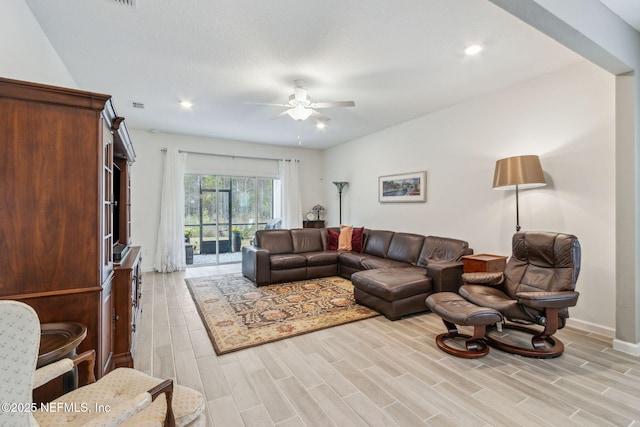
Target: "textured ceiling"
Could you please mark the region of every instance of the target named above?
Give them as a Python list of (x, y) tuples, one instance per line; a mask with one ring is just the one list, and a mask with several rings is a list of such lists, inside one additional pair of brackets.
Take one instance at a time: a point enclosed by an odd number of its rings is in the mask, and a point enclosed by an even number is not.
[[(192, 0), (186, 1), (138, 0), (135, 8), (121, 5), (115, 0), (26, 0), (40, 25), (81, 89), (112, 94), (119, 114), (125, 117), (130, 128), (254, 142), (297, 146), (299, 135), (303, 146), (320, 149), (345, 142), (581, 61), (577, 55), (485, 0), (339, 0), (329, 1), (305, 0)], [(297, 123), (287, 116), (272, 120), (283, 108), (250, 104), (254, 102), (284, 103), (292, 92), (294, 79), (306, 79), (309, 94), (314, 101), (355, 101), (355, 108), (334, 108), (321, 110), (331, 119), (325, 129), (317, 130), (312, 119)], [(481, 43), (485, 50), (475, 57), (466, 57), (462, 50), (471, 43)], [(182, 110), (177, 103), (184, 98), (195, 103), (192, 110)], [(145, 103), (145, 109), (132, 108), (132, 101)]]

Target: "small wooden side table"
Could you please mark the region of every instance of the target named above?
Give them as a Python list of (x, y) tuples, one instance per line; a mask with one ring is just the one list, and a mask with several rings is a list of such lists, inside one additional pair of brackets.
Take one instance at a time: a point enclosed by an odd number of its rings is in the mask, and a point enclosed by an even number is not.
[[(60, 323), (49, 323), (41, 324), (41, 337), (38, 360), (37, 361), (37, 368), (47, 365), (67, 357), (72, 357), (76, 355), (76, 347), (85, 339), (87, 332), (87, 327), (79, 323), (69, 322), (62, 322)], [(71, 371), (63, 375), (63, 392), (66, 393), (78, 388), (77, 367)]]
[(304, 220), (303, 223), (303, 228), (324, 228), (325, 226), (325, 221), (323, 220), (316, 220), (310, 221)]
[(504, 272), (506, 265), (507, 256), (487, 254), (476, 254), (472, 255), (463, 256), (463, 273), (480, 272)]

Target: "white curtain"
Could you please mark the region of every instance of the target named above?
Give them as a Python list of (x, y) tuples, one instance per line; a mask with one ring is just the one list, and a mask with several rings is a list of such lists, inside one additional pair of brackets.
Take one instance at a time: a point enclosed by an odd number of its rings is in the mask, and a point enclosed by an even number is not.
[(177, 149), (168, 149), (165, 156), (160, 211), (160, 218), (155, 263), (155, 270), (165, 273), (176, 271), (183, 271), (186, 267), (184, 232), (184, 176), (186, 153), (179, 153)]
[(302, 228), (302, 212), (298, 168), (299, 170), (299, 161), (294, 159), (290, 160), (284, 160), (280, 161), (280, 174), (282, 185), (282, 199), (283, 205), (282, 209), (283, 215), (283, 228)]

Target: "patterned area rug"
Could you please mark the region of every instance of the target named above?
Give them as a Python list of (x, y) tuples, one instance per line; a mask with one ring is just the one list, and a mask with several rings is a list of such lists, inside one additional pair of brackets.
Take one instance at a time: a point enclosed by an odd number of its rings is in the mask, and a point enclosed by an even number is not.
[(186, 279), (187, 284), (218, 355), (251, 347), (334, 326), (376, 316), (380, 313), (356, 304), (353, 297), (353, 286), (349, 280), (339, 277), (332, 277), (256, 287), (253, 283), (239, 274), (225, 275)]

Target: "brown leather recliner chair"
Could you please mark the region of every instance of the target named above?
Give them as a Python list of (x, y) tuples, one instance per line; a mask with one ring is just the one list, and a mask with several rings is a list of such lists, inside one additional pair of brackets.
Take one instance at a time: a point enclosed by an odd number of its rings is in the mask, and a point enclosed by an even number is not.
[[(504, 273), (463, 273), (463, 285), (459, 290), (460, 295), (474, 304), (492, 308), (500, 312), (510, 323), (505, 323), (503, 327), (510, 331), (516, 330), (533, 335), (530, 348), (517, 341), (517, 334), (500, 335), (495, 331), (489, 331), (485, 338), (488, 344), (501, 350), (529, 357), (548, 358), (560, 356), (564, 349), (564, 344), (552, 335), (559, 329), (563, 328), (568, 317), (568, 308), (576, 305), (579, 294), (574, 291), (580, 268), (580, 247), (577, 237), (568, 234), (544, 232), (518, 232), (512, 238), (512, 255), (508, 262)], [(536, 324), (544, 326), (542, 331), (515, 323)]]

